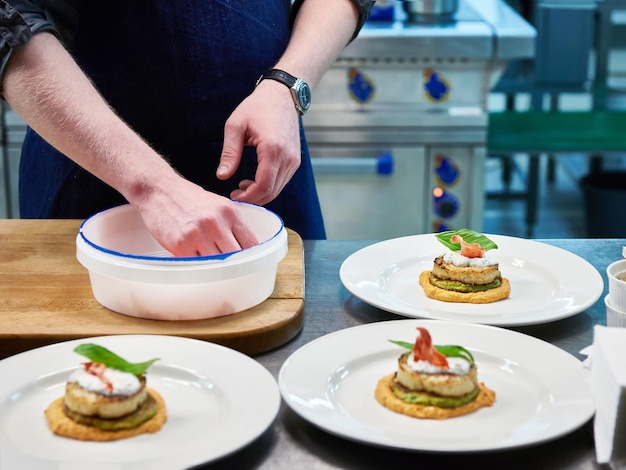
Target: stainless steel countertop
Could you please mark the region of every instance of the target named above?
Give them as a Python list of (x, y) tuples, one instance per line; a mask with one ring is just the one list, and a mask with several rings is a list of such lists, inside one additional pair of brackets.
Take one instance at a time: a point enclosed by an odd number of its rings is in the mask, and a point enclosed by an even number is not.
[[(464, 453), (458, 454), (416, 453), (379, 448), (345, 440), (326, 433), (302, 419), (283, 404), (277, 420), (261, 437), (239, 452), (206, 468), (226, 469), (247, 468), (280, 470), (307, 469), (377, 469), (389, 467), (400, 468), (498, 468), (600, 469), (596, 463), (591, 423), (554, 441), (516, 450), (473, 454)], [(254, 357), (276, 377), (284, 361), (296, 350), (310, 341), (331, 332), (367, 323), (403, 319), (403, 317), (374, 308), (351, 296), (341, 283), (338, 274), (342, 262), (353, 253), (374, 241), (305, 241), (306, 294), (305, 299), (305, 320), (303, 330), (294, 340), (276, 350)], [(604, 307), (602, 298), (589, 309), (570, 318), (541, 325), (511, 328), (518, 331), (547, 341), (582, 359), (578, 352), (593, 341), (593, 325), (606, 324)], [(572, 240), (543, 240), (547, 243), (566, 249), (588, 260), (602, 275), (606, 285), (606, 266), (619, 258), (626, 240)]]

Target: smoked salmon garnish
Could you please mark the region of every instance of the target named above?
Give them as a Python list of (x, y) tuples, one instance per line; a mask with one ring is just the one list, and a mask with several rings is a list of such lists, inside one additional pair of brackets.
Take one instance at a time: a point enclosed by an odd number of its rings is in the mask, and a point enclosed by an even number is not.
[(413, 350), (415, 361), (421, 360), (425, 360), (438, 367), (445, 368), (449, 368), (449, 365), (445, 355), (438, 351), (433, 345), (431, 336), (428, 330), (422, 327), (416, 327), (420, 334), (416, 339)]
[(466, 243), (460, 235), (454, 235), (449, 239), (453, 243), (461, 243), (461, 249), (460, 254), (468, 258), (481, 258), (485, 253), (485, 249), (478, 243), (474, 243), (470, 244)]

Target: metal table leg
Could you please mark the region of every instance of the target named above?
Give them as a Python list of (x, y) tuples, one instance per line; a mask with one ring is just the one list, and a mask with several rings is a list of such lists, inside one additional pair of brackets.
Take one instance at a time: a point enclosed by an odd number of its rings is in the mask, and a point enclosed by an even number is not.
[(539, 197), (540, 155), (537, 153), (529, 154), (527, 181), (526, 210), (526, 218), (527, 238), (533, 238), (534, 227), (537, 221), (537, 209)]

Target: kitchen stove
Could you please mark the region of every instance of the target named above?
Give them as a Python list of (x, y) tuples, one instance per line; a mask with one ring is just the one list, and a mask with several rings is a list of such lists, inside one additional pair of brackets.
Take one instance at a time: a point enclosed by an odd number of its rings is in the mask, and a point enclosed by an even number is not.
[(498, 0), (461, 0), (452, 20), (436, 24), (415, 23), (408, 20), (400, 2), (394, 2), (393, 19), (385, 21), (369, 21), (358, 36), (343, 52), (313, 91), (313, 103), (304, 120), (319, 193), (329, 238), (354, 239), (380, 239), (466, 227), (482, 231), (484, 190), (483, 175), (488, 116), (487, 109), (488, 93), (510, 59), (534, 56), (535, 30), (505, 2)]

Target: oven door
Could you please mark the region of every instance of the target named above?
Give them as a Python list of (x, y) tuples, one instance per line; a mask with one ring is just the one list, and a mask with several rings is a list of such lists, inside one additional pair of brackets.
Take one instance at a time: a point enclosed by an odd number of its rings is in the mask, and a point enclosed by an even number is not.
[(329, 239), (385, 239), (425, 232), (427, 216), (424, 206), (429, 199), (428, 176), (426, 172), (425, 148), (420, 146), (398, 146), (389, 148), (371, 144), (351, 145), (309, 145), (318, 193)]
[(315, 144), (310, 147), (315, 178), (329, 239), (360, 239), (373, 240), (394, 238), (402, 236), (467, 228), (482, 232), (484, 201), (484, 166), (485, 146), (447, 145), (404, 145), (396, 143), (389, 148), (374, 144), (332, 145)]

